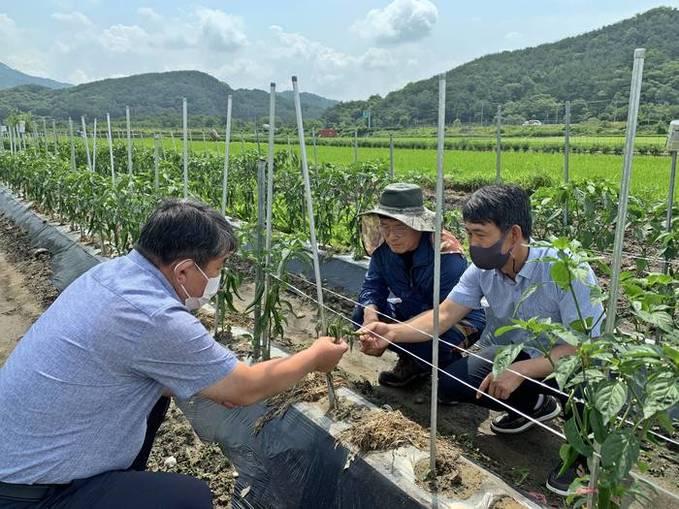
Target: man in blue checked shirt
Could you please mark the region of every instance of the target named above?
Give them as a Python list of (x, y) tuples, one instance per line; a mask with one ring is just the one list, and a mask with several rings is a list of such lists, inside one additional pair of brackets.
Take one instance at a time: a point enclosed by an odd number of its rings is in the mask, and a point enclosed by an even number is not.
[[(532, 427), (532, 421), (485, 396), (489, 395), (537, 421), (545, 422), (559, 415), (562, 407), (553, 392), (538, 384), (528, 381), (524, 377), (543, 381), (552, 371), (552, 363), (575, 352), (574, 346), (558, 343), (550, 352), (551, 361), (544, 356), (537, 344), (542, 339), (530, 337), (524, 330), (513, 330), (501, 335), (494, 334), (499, 327), (512, 324), (512, 319), (543, 318), (569, 326), (581, 318), (591, 318), (594, 325), (592, 334), (597, 337), (603, 316), (603, 306), (590, 300), (590, 288), (598, 283), (591, 269), (587, 264), (587, 282), (574, 281), (574, 294), (564, 291), (553, 281), (550, 273), (551, 263), (542, 259), (556, 256), (552, 249), (531, 245), (532, 220), (529, 197), (521, 188), (505, 185), (493, 185), (478, 189), (463, 206), (463, 218), (469, 241), (472, 264), (465, 272), (440, 307), (440, 331), (444, 333), (485, 300), (487, 324), (476, 347), (480, 358), (470, 355), (440, 367), (450, 375), (443, 374), (439, 377), (440, 401), (452, 404), (459, 402), (475, 403), (503, 413), (492, 421), (491, 428), (496, 434), (518, 434)], [(406, 345), (430, 341), (433, 327), (432, 312), (425, 312), (405, 324), (369, 323), (361, 330), (361, 347), (364, 354), (380, 356), (391, 342)], [(524, 348), (510, 368), (497, 377), (492, 374), (492, 362), (501, 345), (523, 344)], [(548, 488), (560, 494), (567, 493), (569, 484), (576, 476), (577, 464), (559, 478), (558, 469), (549, 476)], [(548, 384), (556, 387), (554, 380), (548, 380)], [(458, 379), (476, 388), (472, 390)]]

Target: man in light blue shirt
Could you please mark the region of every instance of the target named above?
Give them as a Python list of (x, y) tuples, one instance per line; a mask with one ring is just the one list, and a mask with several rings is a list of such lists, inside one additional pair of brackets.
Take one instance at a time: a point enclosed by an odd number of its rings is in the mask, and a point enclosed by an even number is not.
[(219, 213), (200, 203), (169, 200), (158, 206), (142, 229), (136, 248), (130, 254), (98, 265), (72, 283), (26, 333), (0, 372), (0, 509), (37, 507), (62, 508), (126, 507), (212, 508), (211, 492), (204, 482), (180, 474), (144, 472), (155, 433), (167, 408), (169, 393), (184, 399), (197, 394), (226, 406), (249, 405), (290, 387), (310, 371), (331, 371), (346, 349), (346, 344), (335, 345), (329, 338), (321, 338), (308, 349), (290, 357), (248, 366), (237, 361), (233, 353), (216, 342), (191, 311), (206, 303), (218, 289), (220, 272), (226, 258), (237, 246), (230, 224)]
[[(583, 267), (587, 273), (586, 282), (573, 281), (573, 293), (561, 289), (553, 280), (550, 272), (552, 264), (548, 259), (557, 255), (553, 250), (530, 245), (532, 222), (529, 199), (525, 191), (515, 186), (495, 185), (482, 188), (474, 193), (463, 207), (463, 218), (468, 236), (472, 262), (440, 308), (440, 332), (445, 332), (485, 299), (487, 324), (478, 343), (480, 358), (468, 356), (441, 368), (457, 379), (444, 375), (440, 376), (440, 401), (444, 403), (469, 402), (505, 412), (491, 422), (491, 429), (497, 433), (515, 434), (527, 430), (533, 425), (532, 421), (486, 397), (485, 393), (540, 422), (548, 421), (560, 414), (561, 407), (553, 392), (508, 370), (494, 378), (492, 372), (492, 362), (501, 345), (522, 344), (523, 348), (510, 369), (527, 377), (543, 381), (553, 370), (552, 363), (575, 352), (575, 348), (567, 344), (556, 344), (549, 353), (550, 360), (541, 352), (548, 346), (542, 338), (532, 338), (523, 330), (513, 330), (501, 335), (494, 334), (499, 327), (512, 324), (512, 318), (527, 319), (535, 317), (570, 326), (577, 321), (591, 319), (593, 324), (591, 334), (597, 337), (603, 314), (601, 303), (592, 303), (589, 289), (596, 284), (596, 278), (588, 264)], [(369, 355), (381, 355), (389, 341), (400, 343), (422, 342), (430, 339), (433, 326), (432, 312), (427, 312), (405, 323), (389, 324), (378, 322), (365, 326), (361, 338), (362, 350)], [(547, 486), (555, 492), (566, 493), (571, 480), (551, 475)], [(468, 383), (473, 389), (458, 380)]]

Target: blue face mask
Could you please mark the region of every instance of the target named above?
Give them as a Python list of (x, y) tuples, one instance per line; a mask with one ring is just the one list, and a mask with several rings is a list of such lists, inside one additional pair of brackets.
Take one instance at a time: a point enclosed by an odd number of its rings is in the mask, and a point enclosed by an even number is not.
[(509, 233), (508, 231), (506, 234), (502, 235), (498, 241), (489, 247), (485, 247), (470, 245), (470, 254), (472, 262), (479, 268), (486, 270), (499, 269), (505, 265), (511, 255), (511, 249), (504, 253), (502, 253), (502, 246)]

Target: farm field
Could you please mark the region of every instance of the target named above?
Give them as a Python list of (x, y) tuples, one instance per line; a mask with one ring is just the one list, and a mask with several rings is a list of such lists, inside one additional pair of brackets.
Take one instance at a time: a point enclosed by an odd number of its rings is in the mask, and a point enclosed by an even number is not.
[[(504, 152), (501, 157), (503, 180), (524, 183), (539, 177), (546, 177), (556, 184), (563, 180), (563, 154), (555, 153), (517, 152)], [(449, 150), (445, 152), (444, 173), (451, 183), (463, 184), (474, 181), (495, 180), (495, 152)], [(634, 193), (654, 199), (666, 199), (669, 190), (670, 155), (659, 156), (635, 155), (634, 159), (631, 185)], [(599, 154), (571, 154), (569, 158), (570, 178), (574, 180), (593, 179), (606, 179), (618, 186), (620, 181), (623, 159), (621, 155)], [(398, 148), (394, 150), (395, 175), (405, 179), (412, 174), (435, 178), (436, 170), (436, 149), (419, 150)], [(346, 165), (352, 164), (354, 160), (354, 147), (338, 147), (317, 145), (318, 162)], [(358, 147), (359, 162), (377, 161), (389, 165), (389, 149)], [(206, 152), (223, 154), (224, 142), (206, 142), (193, 140), (190, 147), (195, 153)], [(233, 154), (257, 150), (257, 143), (233, 141), (230, 148)], [(181, 141), (163, 138), (164, 148), (169, 149), (176, 147), (181, 151)], [(146, 138), (134, 142), (147, 147), (153, 147), (153, 139)], [(314, 160), (313, 146), (307, 145), (307, 157), (311, 164)], [(275, 145), (278, 152), (289, 151), (286, 145)], [(266, 144), (263, 139), (260, 145), (262, 154), (266, 154)], [(291, 145), (290, 151), (298, 152), (297, 145)], [(675, 189), (675, 197), (679, 197), (679, 185)]]

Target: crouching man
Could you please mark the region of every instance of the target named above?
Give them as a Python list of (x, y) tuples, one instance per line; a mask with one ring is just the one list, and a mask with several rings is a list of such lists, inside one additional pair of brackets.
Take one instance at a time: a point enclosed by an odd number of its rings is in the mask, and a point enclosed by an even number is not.
[[(433, 245), (434, 213), (424, 207), (422, 191), (418, 185), (398, 183), (387, 186), (381, 196), (379, 205), (362, 216), (362, 228), (364, 245), (371, 259), (353, 316), (353, 321), (364, 326), (381, 321), (407, 321), (433, 308), (433, 280), (434, 250)], [(390, 387), (404, 387), (419, 379), (429, 377), (432, 368), (417, 359), (432, 362), (432, 340), (428, 339), (421, 342), (401, 342), (397, 347), (389, 346), (398, 356), (398, 362), (392, 370), (379, 373), (379, 383)], [(460, 350), (451, 345), (467, 348), (477, 340), (486, 322), (481, 309), (468, 309), (457, 323), (442, 334), (439, 349), (440, 365), (447, 365), (461, 358)], [(457, 283), (467, 267), (460, 243), (452, 234), (445, 232), (442, 243), (440, 300), (443, 301)]]
[(290, 357), (248, 366), (238, 361), (233, 353), (216, 342), (191, 312), (207, 302), (218, 290), (220, 271), (228, 255), (237, 248), (230, 224), (217, 212), (202, 204), (168, 199), (154, 211), (142, 229), (137, 245), (129, 254), (95, 266), (72, 283), (31, 327), (0, 371), (0, 508), (129, 508), (200, 509), (212, 507), (212, 493), (203, 481), (176, 473), (144, 472), (153, 439), (169, 403), (168, 393), (183, 399), (198, 395), (226, 406), (249, 405), (290, 387), (311, 371), (331, 371), (347, 349), (346, 343), (334, 344), (330, 338), (320, 338), (309, 348)]

